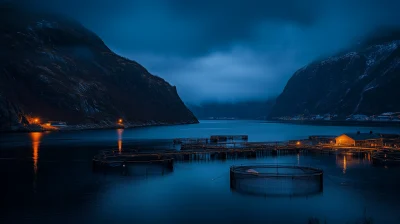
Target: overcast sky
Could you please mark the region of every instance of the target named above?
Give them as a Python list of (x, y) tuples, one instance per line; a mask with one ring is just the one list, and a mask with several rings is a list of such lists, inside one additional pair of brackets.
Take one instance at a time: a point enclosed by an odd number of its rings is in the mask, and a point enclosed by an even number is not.
[(75, 18), (88, 28), (97, 33), (112, 50), (143, 65), (153, 74), (161, 77), (176, 86), (181, 97), (186, 102), (199, 102), (207, 100), (233, 100), (264, 99), (280, 94), (288, 80), (295, 71), (318, 57), (331, 54), (348, 46), (357, 39), (380, 26), (387, 25), (397, 25), (400, 20), (399, 13), (400, 1), (389, 0), (217, 0), (33, 0), (14, 0), (30, 7), (65, 14)]

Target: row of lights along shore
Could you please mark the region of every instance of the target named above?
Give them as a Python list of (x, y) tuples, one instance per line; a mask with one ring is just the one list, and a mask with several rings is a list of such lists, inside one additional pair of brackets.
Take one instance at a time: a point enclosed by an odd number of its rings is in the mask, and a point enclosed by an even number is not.
[[(41, 122), (40, 124), (40, 119), (38, 118), (34, 118), (32, 123), (35, 124), (39, 124), (40, 126)], [(121, 119), (118, 119), (117, 123), (119, 124), (123, 124), (123, 119), (119, 118)]]

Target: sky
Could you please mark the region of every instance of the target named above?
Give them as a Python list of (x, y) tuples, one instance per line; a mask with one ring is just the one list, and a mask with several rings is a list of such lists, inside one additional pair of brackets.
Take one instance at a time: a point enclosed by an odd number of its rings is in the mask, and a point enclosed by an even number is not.
[(227, 101), (262, 100), (279, 95), (294, 72), (298, 69), (319, 58), (331, 55), (352, 45), (372, 31), (382, 26), (398, 26), (400, 21), (400, 1), (392, 0), (220, 0), (46, 0), (13, 0), (30, 8), (64, 14), (74, 18), (100, 36), (109, 48), (118, 54), (138, 62), (148, 69), (150, 73), (161, 77), (176, 87), (183, 101), (189, 103), (199, 103), (205, 101)]

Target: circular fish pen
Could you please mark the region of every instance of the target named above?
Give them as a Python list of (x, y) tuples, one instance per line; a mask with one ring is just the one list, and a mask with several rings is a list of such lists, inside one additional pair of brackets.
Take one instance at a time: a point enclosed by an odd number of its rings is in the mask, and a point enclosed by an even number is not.
[(243, 165), (239, 166), (230, 166), (230, 186), (232, 190), (240, 193), (267, 196), (306, 196), (316, 194), (322, 192), (323, 188), (323, 171), (320, 169), (309, 167), (289, 165)]
[(109, 169), (107, 170), (116, 169), (121, 171), (124, 173), (128, 172), (129, 168), (135, 165), (135, 169), (136, 168), (140, 167), (145, 169), (145, 170), (159, 168), (162, 172), (167, 171), (172, 171), (174, 166), (174, 159), (160, 154), (141, 153), (136, 150), (123, 151), (113, 150), (107, 150), (101, 152), (93, 158), (93, 170), (95, 171)]
[(373, 165), (380, 166), (400, 166), (400, 152), (395, 150), (384, 150), (376, 152), (371, 156)]

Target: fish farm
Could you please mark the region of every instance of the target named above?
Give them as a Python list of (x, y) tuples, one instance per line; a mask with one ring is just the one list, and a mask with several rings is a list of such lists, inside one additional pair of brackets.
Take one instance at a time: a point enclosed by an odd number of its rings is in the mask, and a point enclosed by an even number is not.
[(384, 150), (380, 151), (373, 153), (372, 157), (371, 155), (373, 165), (380, 166), (396, 166), (400, 165), (400, 153), (399, 151), (389, 150)]
[(246, 194), (269, 196), (306, 196), (316, 194), (323, 191), (323, 171), (320, 169), (310, 167), (287, 165), (243, 165), (239, 166), (234, 166), (230, 167), (230, 186), (233, 191)]
[[(155, 167), (161, 167), (163, 172), (166, 170), (173, 171), (175, 161), (195, 161), (249, 159), (270, 156), (274, 156), (294, 154), (321, 154), (340, 155), (360, 157), (371, 156), (375, 165), (389, 165), (400, 164), (400, 153), (396, 150), (381, 149), (382, 147), (341, 146), (335, 145), (333, 136), (311, 136), (307, 139), (292, 140), (281, 142), (248, 142), (248, 135), (214, 135), (207, 138), (180, 138), (168, 140), (164, 143), (167, 146), (160, 148), (155, 148), (137, 147), (133, 149), (118, 149), (102, 151), (93, 158), (93, 170), (102, 170), (110, 168), (123, 170), (124, 173), (128, 165), (145, 165)], [(279, 169), (279, 171), (289, 171), (294, 172), (295, 168), (289, 169), (288, 167)], [(312, 169), (299, 168), (299, 170), (309, 171)], [(267, 170), (265, 166), (262, 173)], [(297, 174), (293, 177), (300, 177)], [(305, 177), (303, 172), (301, 177)]]
[(174, 159), (160, 154), (146, 153), (141, 153), (136, 150), (127, 150), (123, 151), (115, 150), (105, 150), (96, 155), (93, 159), (93, 170), (96, 171), (115, 168), (119, 168), (122, 173), (125, 174), (129, 171), (129, 166), (133, 165), (151, 167), (156, 167), (160, 168), (162, 172), (166, 171), (172, 171), (173, 167)]

